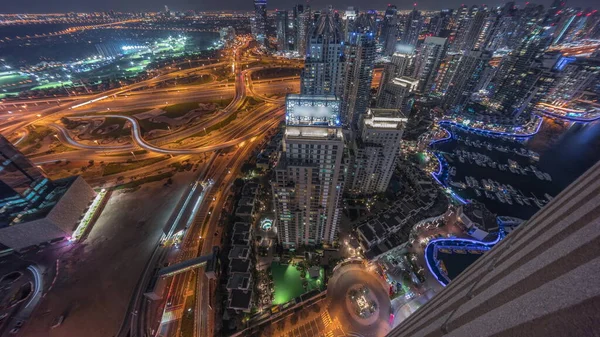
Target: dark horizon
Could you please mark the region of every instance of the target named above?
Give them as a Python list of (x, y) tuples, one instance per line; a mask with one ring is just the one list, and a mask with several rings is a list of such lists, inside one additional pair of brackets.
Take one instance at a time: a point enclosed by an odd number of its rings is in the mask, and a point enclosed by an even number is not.
[[(136, 0), (124, 2), (119, 0), (107, 0), (100, 2), (85, 0), (62, 0), (59, 4), (41, 0), (27, 0), (25, 1), (11, 1), (3, 5), (1, 14), (34, 14), (80, 12), (106, 12), (112, 10), (118, 12), (158, 12), (163, 11), (166, 4), (173, 11), (199, 10), (201, 11), (228, 10), (251, 11), (254, 3), (250, 0), (232, 0), (228, 3), (203, 3), (187, 0), (178, 0), (165, 2), (165, 0)], [(388, 3), (396, 4), (400, 10), (407, 10), (412, 8), (413, 2), (400, 3), (384, 0), (369, 2), (367, 7), (365, 1), (347, 1), (343, 0), (321, 1), (301, 1), (288, 0), (284, 1), (268, 1), (268, 10), (281, 9), (289, 9), (298, 3), (309, 3), (312, 8), (320, 9), (331, 5), (338, 10), (342, 10), (350, 6), (358, 7), (359, 11), (369, 9), (384, 10)], [(440, 10), (444, 8), (457, 8), (463, 3), (469, 6), (482, 4), (465, 2), (461, 0), (442, 1), (434, 0), (417, 1), (417, 8), (424, 10)], [(567, 1), (567, 6), (586, 8), (590, 7), (588, 2), (581, 0)], [(538, 3), (548, 7), (552, 0), (532, 1), (532, 3)], [(501, 5), (505, 2), (485, 3), (491, 7)], [(516, 1), (517, 5), (524, 5), (526, 1)]]

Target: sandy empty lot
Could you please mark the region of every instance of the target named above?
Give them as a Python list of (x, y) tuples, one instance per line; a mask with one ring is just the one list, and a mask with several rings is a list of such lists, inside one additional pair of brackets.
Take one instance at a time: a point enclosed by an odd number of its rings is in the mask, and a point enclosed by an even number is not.
[[(59, 336), (111, 337), (117, 333), (123, 319), (133, 290), (157, 242), (161, 236), (163, 228), (186, 187), (197, 173), (185, 172), (173, 176), (173, 185), (167, 187), (163, 186), (164, 181), (144, 185), (138, 190), (134, 192), (115, 191), (86, 240), (62, 256), (58, 279), (54, 287), (43, 300), (22, 330), (22, 336), (40, 337)], [(66, 312), (64, 323), (59, 327), (51, 330), (52, 320)]]

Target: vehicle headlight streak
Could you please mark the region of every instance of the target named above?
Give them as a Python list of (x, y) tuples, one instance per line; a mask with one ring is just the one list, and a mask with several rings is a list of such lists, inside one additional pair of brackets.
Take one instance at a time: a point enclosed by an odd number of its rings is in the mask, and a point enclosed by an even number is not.
[(26, 268), (34, 275), (35, 287), (34, 291), (32, 294), (30, 299), (26, 305), (25, 304), (25, 309), (29, 307), (32, 303), (36, 297), (41, 291), (42, 287), (41, 285), (42, 281), (42, 276), (41, 278), (40, 272), (36, 266), (31, 265)]
[(109, 97), (110, 96), (104, 96), (84, 102), (73, 106), (69, 109), (73, 109), (90, 104), (98, 101), (103, 100)]

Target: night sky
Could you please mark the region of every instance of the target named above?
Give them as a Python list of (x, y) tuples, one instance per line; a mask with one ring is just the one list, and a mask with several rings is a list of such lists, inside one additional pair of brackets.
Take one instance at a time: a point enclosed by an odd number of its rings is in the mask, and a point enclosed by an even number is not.
[[(221, 1), (207, 0), (75, 0), (0, 0), (0, 13), (52, 13), (73, 11), (78, 12), (105, 11), (160, 11), (164, 9), (164, 5), (168, 5), (170, 9), (175, 11), (194, 10), (208, 10), (225, 9), (248, 10), (252, 9), (253, 0), (227, 0)], [(320, 9), (330, 4), (339, 9), (354, 5), (360, 9), (384, 9), (390, 0), (372, 0), (368, 1), (362, 0), (314, 0), (309, 2), (313, 8)], [(468, 2), (461, 0), (423, 0), (418, 2), (418, 8), (427, 9), (455, 8), (464, 3), (468, 5), (477, 4), (473, 2)], [(268, 9), (285, 8), (290, 8), (295, 4), (306, 0), (269, 0)], [(566, 2), (568, 5), (586, 7), (593, 5), (594, 1), (584, 0), (574, 0)], [(407, 9), (411, 8), (413, 1), (395, 1), (399, 9)], [(547, 7), (552, 0), (531, 1), (540, 3)], [(486, 5), (496, 5), (504, 2), (490, 2)], [(525, 1), (517, 1), (519, 5)]]

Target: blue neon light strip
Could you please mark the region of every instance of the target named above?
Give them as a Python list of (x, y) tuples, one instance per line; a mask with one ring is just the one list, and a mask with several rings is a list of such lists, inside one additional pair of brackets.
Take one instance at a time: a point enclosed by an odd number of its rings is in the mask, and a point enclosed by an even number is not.
[(598, 120), (600, 120), (600, 115), (593, 117), (588, 118), (574, 117), (565, 116), (556, 114), (542, 110), (536, 110), (536, 112), (550, 117), (555, 118), (561, 119), (574, 122), (578, 122), (587, 123), (592, 122)]
[[(477, 245), (482, 245), (486, 248), (490, 249), (501, 240), (504, 236), (502, 232), (499, 232), (497, 237), (494, 241), (490, 242), (485, 242), (476, 240), (459, 238), (453, 238), (451, 239), (443, 238), (431, 240), (426, 247), (424, 251), (425, 260), (429, 270), (431, 273), (442, 286), (447, 286), (448, 284), (445, 280), (441, 280), (432, 268), (432, 261), (429, 260), (428, 253), (430, 250), (435, 248), (434, 244), (445, 242), (449, 242), (456, 241), (463, 243), (471, 243)], [(433, 255), (433, 252), (430, 253)]]

